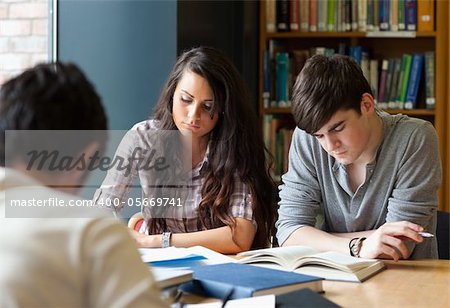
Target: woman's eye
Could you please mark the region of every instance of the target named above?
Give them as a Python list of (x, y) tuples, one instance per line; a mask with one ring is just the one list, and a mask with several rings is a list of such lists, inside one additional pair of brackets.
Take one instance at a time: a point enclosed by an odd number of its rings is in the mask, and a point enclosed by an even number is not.
[(207, 111), (211, 111), (212, 107), (212, 105), (208, 104), (204, 104), (203, 107), (203, 109)]
[(190, 103), (191, 101), (191, 99), (184, 97), (181, 96), (180, 98), (182, 102), (186, 103)]

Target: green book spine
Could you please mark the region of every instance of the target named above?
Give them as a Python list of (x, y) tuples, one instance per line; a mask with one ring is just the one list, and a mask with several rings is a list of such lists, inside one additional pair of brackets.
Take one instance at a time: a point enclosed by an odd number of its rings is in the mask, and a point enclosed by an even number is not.
[(411, 67), (411, 63), (412, 57), (410, 54), (406, 54), (406, 60), (405, 69), (402, 82), (404, 82), (402, 84), (401, 101), (403, 107), (404, 101), (405, 103), (407, 89), (409, 80), (410, 71)]

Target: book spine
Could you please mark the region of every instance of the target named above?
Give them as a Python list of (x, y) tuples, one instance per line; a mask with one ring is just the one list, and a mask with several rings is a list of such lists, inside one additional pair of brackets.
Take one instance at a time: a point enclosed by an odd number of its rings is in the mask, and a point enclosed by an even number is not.
[(343, 17), (343, 31), (347, 31), (345, 32), (351, 31), (351, 0), (344, 0), (343, 7), (344, 5), (343, 12), (344, 10)]
[(435, 55), (434, 51), (428, 51), (430, 52), (425, 52), (425, 81), (426, 103), (426, 108), (429, 109), (435, 109)]
[(300, 27), (298, 26), (300, 25), (299, 20), (299, 1), (301, 0), (289, 0), (290, 8), (289, 6), (290, 25), (290, 30), (293, 31), (298, 31)]
[(393, 31), (398, 31), (398, 0), (391, 0), (390, 5), (390, 13), (389, 17), (390, 23), (390, 30)]
[(351, 3), (351, 30), (354, 31), (358, 31), (358, 4), (359, 6), (358, 0), (352, 0)]
[(277, 0), (276, 3), (276, 11), (277, 29), (278, 31), (283, 32), (289, 31), (289, 0)]
[(267, 0), (265, 1), (266, 9), (266, 31), (270, 33), (276, 32), (277, 27), (275, 26), (277, 25), (276, 20), (276, 0)]
[(417, 29), (417, 1), (415, 0), (405, 0), (405, 16), (406, 30), (409, 31), (416, 31)]
[(318, 31), (321, 32), (326, 32), (327, 30), (327, 14), (328, 4), (328, 0), (317, 0), (318, 2)]
[(385, 31), (389, 30), (389, 19), (390, 7), (390, 3), (387, 1), (389, 0), (380, 0), (380, 12), (379, 16), (380, 20), (380, 29), (381, 31)]
[(276, 92), (277, 94), (277, 103), (278, 107), (288, 107), (288, 86), (289, 64), (289, 56), (287, 52), (279, 52), (276, 56), (276, 72), (277, 88)]
[(370, 83), (373, 96), (376, 101), (377, 101), (378, 93), (378, 62), (380, 62), (376, 59), (371, 59), (370, 62)]
[(405, 0), (398, 0), (398, 27), (399, 31), (403, 31), (406, 30), (405, 15)]
[(373, 16), (374, 22), (374, 31), (379, 31), (380, 29), (380, 16), (379, 18), (380, 12), (380, 1), (378, 0), (374, 0), (374, 6), (373, 4), (374, 12), (374, 18)]
[(405, 109), (412, 109), (416, 108), (417, 104), (417, 98), (420, 81), (422, 73), (423, 61), (423, 54), (414, 54), (412, 58), (410, 75), (407, 92), (405, 100)]
[(386, 103), (387, 107), (391, 109), (395, 108), (395, 106), (391, 104), (389, 104), (389, 102), (391, 94), (392, 87), (391, 86), (394, 72), (395, 66), (395, 59), (391, 58), (392, 59), (388, 59), (388, 67), (386, 83), (385, 87), (386, 87), (384, 95), (384, 102)]
[(328, 0), (327, 17), (327, 30), (331, 32), (332, 32), (336, 31), (335, 24), (336, 3), (336, 0)]
[(417, 13), (418, 31), (424, 32), (429, 31), (434, 31), (434, 20), (435, 0), (419, 0), (417, 4)]
[(367, 0), (367, 18), (366, 23), (367, 27), (367, 31), (373, 31), (374, 29), (374, 1), (372, 0)]
[(403, 107), (405, 102), (407, 89), (410, 75), (411, 65), (412, 56), (408, 54), (405, 55), (406, 59), (406, 62), (405, 69), (402, 82), (402, 89), (400, 101), (402, 104)]
[(318, 0), (310, 0), (309, 8), (310, 8), (309, 28), (309, 31), (313, 32), (317, 32), (318, 30)]
[(397, 108), (401, 106), (397, 104), (397, 95), (399, 91), (399, 84), (401, 68), (402, 59), (398, 58), (394, 59), (394, 69), (393, 76), (390, 87), (390, 95), (388, 105), (392, 108)]
[(309, 6), (309, 1), (307, 0), (302, 0), (299, 5), (300, 13), (300, 31), (304, 32), (308, 32), (309, 30), (309, 15), (310, 11)]
[(360, 0), (358, 4), (358, 31), (365, 32), (367, 31), (367, 0)]
[(269, 108), (270, 106), (270, 102), (271, 92), (270, 94), (271, 86), (270, 65), (270, 54), (268, 49), (267, 48), (264, 52), (263, 57), (264, 57), (263, 62), (263, 102), (264, 108)]
[(387, 107), (385, 98), (386, 84), (387, 80), (388, 68), (389, 61), (387, 59), (383, 59), (385, 60), (382, 60), (382, 65), (380, 75), (379, 85), (378, 96), (378, 106), (382, 109), (386, 109)]

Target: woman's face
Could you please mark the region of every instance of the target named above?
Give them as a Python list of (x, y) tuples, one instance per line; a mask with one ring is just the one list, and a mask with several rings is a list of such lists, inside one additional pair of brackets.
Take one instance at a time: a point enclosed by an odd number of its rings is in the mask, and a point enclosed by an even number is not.
[(211, 119), (210, 113), (214, 104), (212, 91), (207, 80), (199, 75), (187, 70), (183, 74), (175, 90), (173, 98), (173, 118), (176, 126), (183, 135), (191, 135), (194, 141), (203, 139), (207, 140), (211, 131), (212, 131), (218, 121), (218, 112), (216, 111)]

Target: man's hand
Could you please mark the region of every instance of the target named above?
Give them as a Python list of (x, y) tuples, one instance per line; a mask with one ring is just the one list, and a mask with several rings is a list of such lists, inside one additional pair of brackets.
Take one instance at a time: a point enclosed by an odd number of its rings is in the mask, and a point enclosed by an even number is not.
[(403, 241), (408, 240), (412, 240), (419, 243), (423, 241), (423, 238), (417, 233), (424, 230), (422, 226), (413, 223), (405, 221), (398, 222), (386, 223), (373, 232), (363, 243), (360, 252), (360, 257), (365, 258), (372, 258), (389, 257), (396, 261), (409, 258), (410, 253)]

